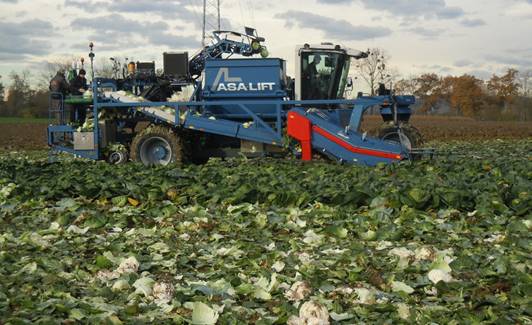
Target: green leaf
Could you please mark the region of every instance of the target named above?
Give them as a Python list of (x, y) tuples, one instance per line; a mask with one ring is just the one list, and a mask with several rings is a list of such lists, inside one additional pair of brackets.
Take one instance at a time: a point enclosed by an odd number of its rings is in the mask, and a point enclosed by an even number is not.
[(414, 289), (403, 282), (399, 281), (392, 281), (391, 285), (393, 293), (394, 292), (403, 292), (407, 294), (410, 294), (414, 292)]
[(192, 320), (192, 324), (199, 325), (205, 325), (216, 324), (219, 316), (217, 312), (207, 305), (201, 302), (195, 302), (193, 305)]
[(135, 293), (144, 295), (146, 297), (150, 296), (152, 293), (153, 286), (156, 282), (152, 279), (147, 277), (142, 277), (134, 282), (133, 286), (136, 290)]

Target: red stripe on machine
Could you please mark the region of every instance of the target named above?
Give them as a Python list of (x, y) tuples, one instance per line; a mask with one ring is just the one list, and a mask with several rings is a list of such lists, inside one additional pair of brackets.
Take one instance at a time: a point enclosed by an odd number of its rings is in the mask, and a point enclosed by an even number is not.
[(354, 146), (335, 136), (319, 127), (315, 125), (311, 128), (317, 133), (331, 141), (339, 145), (345, 149), (358, 154), (373, 156), (377, 157), (397, 160), (401, 160), (402, 158), (400, 154), (391, 153), (363, 148), (357, 147)]

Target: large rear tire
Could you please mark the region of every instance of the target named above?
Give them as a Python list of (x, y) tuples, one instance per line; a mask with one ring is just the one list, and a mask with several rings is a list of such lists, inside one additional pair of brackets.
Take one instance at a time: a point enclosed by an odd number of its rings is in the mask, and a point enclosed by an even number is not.
[[(392, 125), (394, 124), (386, 123), (380, 128), (379, 133), (379, 138), (386, 141), (395, 142), (401, 144), (401, 143), (410, 149), (420, 147), (423, 142), (423, 138), (419, 130), (410, 124), (406, 123), (401, 123), (399, 127)], [(403, 139), (401, 139), (400, 133), (403, 135)], [(400, 128), (401, 132), (399, 132)]]
[(174, 131), (169, 128), (158, 126), (150, 126), (135, 136), (131, 144), (131, 159), (134, 161), (140, 162), (147, 166), (160, 165), (166, 165), (185, 162), (185, 157), (183, 141)]

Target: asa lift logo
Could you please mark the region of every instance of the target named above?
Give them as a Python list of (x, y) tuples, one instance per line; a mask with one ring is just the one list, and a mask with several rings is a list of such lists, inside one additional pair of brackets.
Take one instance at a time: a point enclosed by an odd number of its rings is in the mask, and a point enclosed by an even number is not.
[(228, 91), (232, 92), (241, 91), (268, 91), (266, 90), (274, 91), (275, 82), (270, 82), (244, 83), (241, 77), (229, 77), (229, 68), (220, 68), (211, 89), (213, 91)]

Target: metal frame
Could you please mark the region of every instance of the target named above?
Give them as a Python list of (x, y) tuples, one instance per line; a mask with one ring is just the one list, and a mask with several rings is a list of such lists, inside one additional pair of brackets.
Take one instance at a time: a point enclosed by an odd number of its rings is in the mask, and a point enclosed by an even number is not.
[[(49, 123), (51, 122), (53, 117), (52, 118), (53, 113), (60, 113), (59, 120), (60, 118), (60, 123), (64, 123), (64, 96), (62, 93), (58, 92), (50, 92), (49, 97), (49, 110), (48, 115)], [(59, 100), (59, 109), (53, 109), (52, 104), (53, 99), (54, 100)], [(54, 97), (59, 97), (58, 99), (54, 99)]]
[[(77, 156), (92, 159), (101, 159), (99, 122), (98, 113), (104, 108), (123, 109), (131, 109), (145, 107), (159, 107), (164, 106), (173, 108), (175, 112), (172, 121), (146, 112), (141, 113), (152, 119), (153, 123), (162, 123), (177, 128), (182, 128), (258, 142), (279, 146), (283, 146), (283, 124), (286, 120), (287, 112), (292, 109), (307, 112), (311, 115), (313, 106), (348, 106), (351, 111), (351, 115), (348, 126), (342, 132), (354, 135), (364, 141), (358, 131), (365, 111), (372, 106), (380, 105), (392, 99), (388, 96), (361, 98), (352, 100), (253, 100), (182, 102), (154, 102), (126, 103), (115, 100), (93, 96), (94, 140), (95, 150), (77, 150), (64, 146), (54, 144), (54, 133), (72, 133), (76, 131), (69, 125), (49, 125), (48, 130), (48, 143), (53, 149), (71, 153)], [(235, 105), (241, 108), (246, 114), (245, 119), (254, 121), (252, 125), (246, 127), (243, 122), (225, 119), (214, 119), (206, 114), (202, 114), (202, 110), (209, 106), (223, 106), (226, 105)], [(276, 105), (275, 116), (260, 116), (253, 112), (253, 105)], [(93, 84), (93, 94), (97, 94), (99, 85)], [(331, 128), (326, 121), (316, 122), (327, 126)], [(186, 117), (182, 120), (179, 115), (186, 112)], [(270, 125), (264, 118), (268, 118), (274, 125)], [(394, 152), (399, 148), (394, 147)]]

